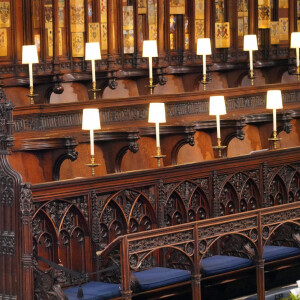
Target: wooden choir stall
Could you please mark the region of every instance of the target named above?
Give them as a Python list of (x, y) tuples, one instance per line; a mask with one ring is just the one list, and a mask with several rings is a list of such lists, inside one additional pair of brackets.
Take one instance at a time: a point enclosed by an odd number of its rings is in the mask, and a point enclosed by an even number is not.
[(277, 288), (283, 297), (289, 297), (290, 288), (285, 288), (300, 279), (300, 76), (299, 58), (300, 38), (300, 0), (0, 0), (0, 300), (194, 299), (275, 299)]

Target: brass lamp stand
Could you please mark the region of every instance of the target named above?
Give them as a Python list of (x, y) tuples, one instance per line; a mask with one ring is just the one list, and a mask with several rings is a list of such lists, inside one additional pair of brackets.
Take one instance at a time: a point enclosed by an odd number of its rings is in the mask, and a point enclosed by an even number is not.
[(90, 167), (91, 169), (92, 176), (95, 176), (95, 168), (99, 166), (101, 164), (95, 164), (95, 160), (94, 155), (91, 155), (91, 162), (90, 164), (86, 164), (86, 166)]
[(153, 155), (152, 157), (157, 159), (157, 167), (160, 167), (161, 165), (160, 160), (164, 158), (165, 156), (166, 158), (166, 155), (162, 155), (161, 152), (161, 148), (159, 147), (157, 147), (157, 153), (154, 157)]
[(222, 156), (222, 154), (223, 150), (228, 146), (222, 146), (221, 143), (221, 138), (217, 138), (217, 146), (213, 146), (213, 150), (214, 149), (218, 150), (218, 157), (221, 158)]

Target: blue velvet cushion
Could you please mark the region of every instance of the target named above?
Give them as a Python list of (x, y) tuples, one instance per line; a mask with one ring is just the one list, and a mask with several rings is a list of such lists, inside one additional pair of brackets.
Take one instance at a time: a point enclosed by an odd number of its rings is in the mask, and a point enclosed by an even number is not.
[[(84, 293), (84, 297), (79, 299), (86, 300), (96, 300), (109, 299), (120, 296), (121, 294), (121, 289), (119, 284), (114, 284), (99, 282), (89, 282), (82, 285), (83, 293)], [(68, 298), (69, 300), (73, 300), (78, 299), (77, 296), (78, 287), (73, 287), (71, 288), (65, 289), (64, 292)]]
[(278, 259), (294, 256), (300, 254), (300, 249), (295, 247), (274, 246), (265, 246), (264, 250), (263, 257), (265, 260), (265, 262), (272, 261)]
[(252, 264), (252, 260), (244, 258), (239, 257), (229, 256), (216, 255), (211, 257), (205, 258), (202, 261), (202, 266), (204, 270), (204, 274), (205, 276), (209, 276), (227, 272), (239, 269), (253, 265)]
[(139, 282), (142, 291), (146, 291), (160, 287), (186, 281), (190, 279), (190, 272), (186, 270), (172, 269), (159, 267), (155, 267), (147, 270), (133, 273)]

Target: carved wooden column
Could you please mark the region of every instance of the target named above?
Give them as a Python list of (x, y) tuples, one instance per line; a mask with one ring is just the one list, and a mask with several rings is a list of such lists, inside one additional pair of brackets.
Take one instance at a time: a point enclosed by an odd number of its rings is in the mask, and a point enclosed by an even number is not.
[(195, 246), (194, 253), (194, 267), (193, 273), (191, 276), (192, 288), (192, 292), (193, 300), (201, 300), (201, 281), (200, 266), (199, 247), (198, 232), (198, 228), (196, 224), (194, 227), (193, 234), (193, 238), (195, 242), (194, 248)]
[(24, 45), (29, 45), (33, 43), (32, 34), (32, 7), (31, 5), (32, 1), (28, 0), (23, 0), (23, 29)]
[(124, 300), (130, 300), (132, 297), (132, 292), (130, 288), (130, 270), (129, 261), (130, 261), (129, 257), (129, 253), (127, 236), (126, 236), (122, 239), (121, 246), (121, 251), (120, 255), (121, 265), (121, 274), (122, 292), (121, 290), (122, 298)]
[(118, 51), (118, 42), (117, 44), (118, 38), (118, 9), (117, 0), (108, 0), (108, 20), (107, 24), (108, 28), (108, 65), (109, 69), (113, 69), (115, 64), (116, 58)]
[(254, 0), (249, 0), (249, 20), (248, 18), (249, 26), (249, 34), (254, 34), (257, 32), (255, 31), (256, 25), (256, 18), (255, 11), (258, 9), (255, 7), (256, 1)]
[(263, 253), (262, 236), (261, 212), (259, 212), (258, 215), (258, 259), (256, 262), (256, 270), (257, 290), (257, 299), (262, 300), (266, 299), (265, 298), (265, 293), (264, 274), (264, 260), (262, 257)]
[(32, 227), (31, 218), (33, 210), (31, 195), (28, 185), (23, 185), (21, 191), (21, 176), (11, 168), (7, 158), (13, 145), (13, 137), (12, 133), (14, 124), (12, 115), (13, 105), (11, 101), (8, 102), (2, 89), (0, 89), (0, 130), (1, 134), (0, 153), (0, 179), (1, 183), (0, 190), (0, 264), (0, 299), (22, 299), (26, 300), (33, 299), (33, 282), (32, 259)]
[[(165, 19), (164, 17), (165, 13), (164, 0), (158, 0), (157, 7), (157, 27), (158, 25), (157, 32), (158, 54), (159, 60), (163, 60), (163, 58), (165, 54), (165, 26), (164, 28)], [(161, 63), (162, 62), (159, 62), (159, 66)]]
[(32, 219), (34, 209), (32, 197), (32, 193), (30, 188), (30, 184), (23, 184), (21, 189), (20, 202), (20, 208), (21, 218), (22, 222), (20, 227), (22, 228), (21, 258), (22, 266), (21, 270), (22, 274), (22, 299), (34, 299), (33, 292), (34, 287), (33, 270), (33, 259), (32, 255), (33, 249)]
[[(212, 21), (214, 18), (212, 20), (212, 7), (215, 6), (214, 0), (206, 0), (205, 5), (205, 37), (210, 38), (211, 36), (211, 31)], [(211, 40), (212, 44), (214, 44), (213, 41), (212, 42)]]
[(59, 15), (58, 2), (59, 1), (55, 0), (53, 2), (53, 70), (54, 74), (60, 71), (59, 58)]
[(297, 15), (297, 7), (295, 5), (296, 2), (294, 1), (289, 1), (289, 31), (290, 33), (299, 31), (297, 29), (297, 22), (295, 22), (295, 12)]

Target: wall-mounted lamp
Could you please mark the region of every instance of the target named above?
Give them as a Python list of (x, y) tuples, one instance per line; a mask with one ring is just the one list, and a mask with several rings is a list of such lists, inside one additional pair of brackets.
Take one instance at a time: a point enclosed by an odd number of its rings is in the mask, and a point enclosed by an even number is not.
[(269, 138), (269, 140), (273, 141), (273, 146), (275, 150), (277, 146), (276, 143), (281, 139), (277, 138), (277, 128), (276, 113), (276, 109), (281, 109), (283, 108), (282, 103), (282, 98), (281, 91), (279, 90), (269, 90), (271, 91), (267, 91), (267, 95), (266, 108), (269, 109), (273, 109), (273, 138)]
[(160, 159), (161, 159), (166, 156), (161, 154), (160, 141), (159, 127), (159, 123), (164, 123), (166, 122), (165, 109), (165, 104), (163, 103), (150, 103), (149, 108), (149, 117), (148, 122), (151, 123), (155, 123), (156, 127), (156, 142), (157, 154), (153, 157), (157, 159), (157, 166), (160, 167)]
[(150, 94), (153, 94), (153, 90), (155, 86), (153, 84), (153, 78), (152, 61), (152, 57), (158, 57), (157, 44), (156, 40), (144, 40), (143, 43), (143, 52), (142, 56), (145, 57), (149, 57), (149, 82)]
[(33, 76), (32, 65), (33, 63), (37, 63), (39, 62), (38, 58), (37, 49), (36, 45), (24, 45), (22, 48), (22, 64), (28, 64), (29, 66), (29, 81), (30, 91), (29, 95), (27, 95), (30, 99), (30, 104), (34, 104), (34, 102), (33, 98), (36, 96), (33, 91)]
[(296, 70), (296, 74), (298, 77), (299, 80), (300, 72), (299, 61), (299, 57), (300, 39), (300, 32), (294, 32), (292, 33), (291, 34), (291, 48), (295, 48), (296, 50), (296, 65), (297, 69)]
[(207, 84), (206, 64), (206, 55), (210, 55), (212, 54), (211, 49), (211, 45), (210, 38), (199, 38), (197, 41), (197, 55), (203, 55), (203, 81), (200, 83), (204, 84), (204, 90), (205, 88), (205, 84)]
[(254, 74), (253, 69), (253, 51), (258, 50), (257, 37), (254, 33), (253, 35), (245, 35), (244, 38), (244, 51), (249, 51), (249, 58), (250, 70), (250, 74), (251, 84), (253, 85)]
[(98, 42), (95, 42), (91, 43), (86, 43), (85, 46), (85, 60), (91, 60), (92, 72), (92, 90), (94, 97), (94, 101), (96, 98), (96, 92), (99, 91), (100, 91), (100, 89), (96, 89), (96, 83), (95, 64), (95, 60), (100, 60), (101, 58), (100, 46)]
[(99, 164), (95, 164), (94, 149), (94, 130), (98, 130), (101, 129), (100, 120), (99, 109), (95, 109), (94, 108), (90, 109), (83, 109), (82, 125), (82, 129), (85, 130), (90, 130), (90, 146), (91, 160), (91, 164), (87, 164), (87, 166), (91, 167), (92, 172), (92, 176), (95, 176), (95, 172), (94, 168), (98, 166), (99, 166)]
[(222, 157), (222, 150), (226, 148), (226, 146), (222, 146), (221, 143), (220, 121), (220, 115), (225, 115), (226, 113), (226, 109), (224, 96), (212, 96), (210, 97), (209, 108), (209, 115), (215, 115), (216, 117), (217, 131), (217, 146), (214, 146), (213, 148), (218, 150), (218, 156), (221, 157)]

